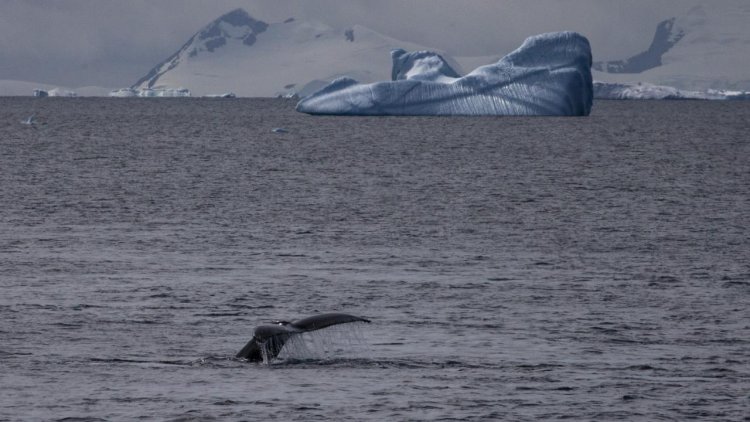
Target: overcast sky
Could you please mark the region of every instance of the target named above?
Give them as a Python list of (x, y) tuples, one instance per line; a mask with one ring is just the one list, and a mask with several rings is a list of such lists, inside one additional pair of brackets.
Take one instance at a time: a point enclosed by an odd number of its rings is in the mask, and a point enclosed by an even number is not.
[(560, 30), (576, 30), (589, 37), (596, 60), (624, 58), (648, 47), (657, 23), (664, 19), (685, 13), (697, 0), (357, 0), (0, 0), (0, 79), (16, 79), (72, 87), (95, 85), (110, 87), (128, 86), (183, 45), (189, 37), (214, 19), (232, 9), (242, 7), (257, 19), (273, 22), (292, 17), (319, 21), (342, 28), (357, 24), (364, 25), (395, 38), (445, 50), (454, 55), (502, 55), (514, 49), (529, 35)]

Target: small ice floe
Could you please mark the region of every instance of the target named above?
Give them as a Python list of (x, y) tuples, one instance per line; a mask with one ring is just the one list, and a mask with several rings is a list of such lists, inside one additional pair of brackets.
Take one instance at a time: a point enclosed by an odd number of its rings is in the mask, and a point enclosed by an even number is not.
[(271, 132), (281, 134), (290, 132), (287, 129), (279, 127), (271, 129)]
[(28, 125), (32, 125), (35, 123), (34, 118), (35, 120), (35, 115), (32, 115), (27, 118), (21, 121), (21, 124)]

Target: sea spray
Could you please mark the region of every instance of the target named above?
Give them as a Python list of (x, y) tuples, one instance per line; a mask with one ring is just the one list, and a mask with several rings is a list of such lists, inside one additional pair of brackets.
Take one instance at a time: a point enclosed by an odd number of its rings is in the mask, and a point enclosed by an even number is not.
[[(364, 334), (362, 329), (363, 323), (349, 323), (349, 324), (333, 326), (320, 330), (293, 334), (287, 339), (278, 355), (279, 360), (295, 360), (328, 359), (344, 356), (361, 356), (367, 348)], [(278, 342), (272, 338), (260, 345), (264, 364), (269, 364), (273, 359), (268, 357), (273, 356), (272, 351), (278, 346)]]

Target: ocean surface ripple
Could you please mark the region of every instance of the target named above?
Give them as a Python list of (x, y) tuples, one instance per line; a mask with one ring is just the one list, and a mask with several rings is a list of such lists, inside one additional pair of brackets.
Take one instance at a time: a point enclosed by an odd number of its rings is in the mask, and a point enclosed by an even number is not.
[[(588, 118), (315, 117), (294, 113), (292, 101), (264, 99), (66, 99), (0, 98), (0, 381), (0, 420), (542, 420), (750, 420), (750, 104), (746, 102), (597, 102)], [(359, 328), (364, 339), (320, 357), (293, 356), (264, 366), (232, 358), (259, 323), (304, 317), (321, 312), (348, 312), (374, 321)], [(32, 126), (18, 123), (35, 114)]]

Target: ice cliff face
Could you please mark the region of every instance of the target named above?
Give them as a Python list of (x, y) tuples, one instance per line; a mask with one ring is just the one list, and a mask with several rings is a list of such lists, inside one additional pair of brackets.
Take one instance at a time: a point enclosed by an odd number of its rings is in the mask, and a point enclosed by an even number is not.
[(393, 65), (391, 82), (361, 84), (350, 78), (341, 78), (298, 102), (297, 111), (314, 114), (369, 115), (549, 115), (572, 116), (589, 115), (592, 106), (593, 92), (591, 72), (591, 50), (588, 40), (579, 34), (571, 32), (559, 32), (530, 37), (516, 50), (494, 64), (480, 67), (461, 78), (440, 55), (422, 51), (413, 53), (397, 50), (392, 53)]

